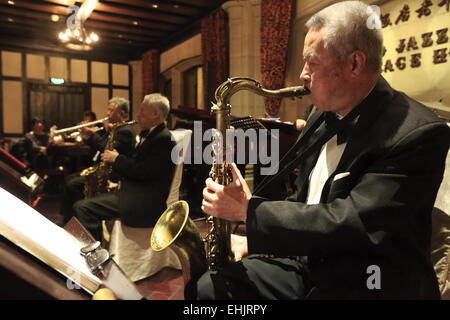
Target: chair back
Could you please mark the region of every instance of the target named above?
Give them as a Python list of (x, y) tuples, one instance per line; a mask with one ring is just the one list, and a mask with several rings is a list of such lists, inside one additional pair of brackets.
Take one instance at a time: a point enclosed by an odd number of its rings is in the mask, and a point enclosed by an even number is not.
[(172, 152), (172, 160), (177, 160), (177, 163), (171, 185), (168, 198), (167, 197), (166, 204), (168, 208), (173, 202), (179, 201), (179, 191), (181, 184), (182, 180), (183, 166), (186, 151), (189, 145), (192, 133), (192, 130), (184, 129), (178, 129), (176, 130), (170, 130), (172, 137), (176, 144), (176, 148)]
[[(166, 267), (181, 270), (181, 265), (177, 256), (171, 249), (158, 252), (154, 251), (150, 245), (150, 239), (153, 228), (143, 228), (129, 227), (121, 223), (120, 218), (108, 221), (103, 221), (103, 247), (107, 248), (110, 254), (115, 254), (114, 259), (126, 275), (134, 282), (148, 277), (155, 274)], [(183, 165), (186, 152), (192, 134), (192, 130), (181, 130), (171, 130), (172, 138), (175, 142), (176, 146), (172, 151), (171, 159), (177, 163), (170, 188), (169, 195), (166, 201), (167, 206), (174, 202), (179, 200), (179, 191), (182, 181)], [(163, 212), (157, 212), (158, 216)]]
[(445, 300), (450, 300), (450, 152), (447, 153), (446, 165), (443, 179), (439, 189), (437, 195), (432, 213), (432, 227), (431, 250), (431, 258), (438, 280), (441, 298)]

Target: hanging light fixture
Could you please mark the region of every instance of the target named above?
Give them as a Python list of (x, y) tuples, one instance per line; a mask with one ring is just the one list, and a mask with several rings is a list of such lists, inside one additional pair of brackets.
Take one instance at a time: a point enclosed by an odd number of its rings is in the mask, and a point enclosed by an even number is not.
[(67, 48), (74, 50), (85, 51), (93, 49), (92, 45), (99, 41), (99, 37), (96, 33), (92, 32), (89, 35), (81, 24), (78, 28), (71, 29), (67, 28), (64, 32), (60, 32), (58, 36), (61, 42), (63, 42)]
[(92, 45), (99, 41), (99, 37), (96, 33), (92, 32), (88, 34), (84, 28), (83, 24), (95, 8), (99, 0), (85, 0), (81, 7), (73, 6), (68, 7), (69, 14), (74, 13), (74, 14), (68, 17), (67, 24), (68, 28), (57, 35), (60, 41), (64, 43), (67, 48), (74, 50), (83, 51), (92, 50)]

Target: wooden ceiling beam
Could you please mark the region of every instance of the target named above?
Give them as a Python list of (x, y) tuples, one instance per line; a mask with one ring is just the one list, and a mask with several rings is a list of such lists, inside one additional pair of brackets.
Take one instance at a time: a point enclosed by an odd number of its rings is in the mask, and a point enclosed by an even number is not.
[(186, 17), (178, 16), (178, 17), (153, 10), (151, 11), (147, 10), (129, 9), (125, 7), (120, 7), (113, 5), (107, 5), (100, 2), (97, 6), (95, 10), (98, 12), (112, 13), (127, 16), (140, 17), (144, 19), (150, 20), (167, 22), (168, 21), (175, 24), (182, 25), (189, 23), (190, 19)]
[(17, 41), (17, 39), (0, 36), (0, 45), (3, 50), (20, 51), (39, 54), (45, 53), (49, 55), (80, 59), (97, 60), (106, 60), (119, 63), (126, 63), (133, 60), (140, 60), (143, 53), (148, 49), (140, 48), (133, 48), (133, 50), (125, 50), (123, 46), (99, 46), (90, 51), (75, 51), (62, 47), (52, 46), (48, 44), (44, 44), (40, 41), (36, 40), (30, 40), (25, 43), (23, 42)]
[(216, 8), (218, 5), (228, 0), (221, 0), (223, 1), (217, 0), (176, 0), (172, 2), (180, 3), (180, 2), (186, 5), (189, 5), (203, 8), (204, 10), (208, 10)]
[[(93, 14), (89, 17), (89, 21), (105, 22), (109, 24), (114, 23), (127, 27), (131, 27), (143, 29), (154, 29), (164, 31), (176, 31), (176, 26), (172, 25), (164, 24), (160, 24), (150, 23), (146, 21), (138, 19), (138, 27), (133, 22), (137, 20), (133, 19), (113, 16), (102, 14)], [(50, 21), (52, 14), (50, 13), (39, 11), (31, 11), (20, 8), (13, 8), (10, 6), (1, 6), (0, 4), (1, 12), (7, 14), (24, 17), (31, 19), (45, 21)], [(67, 16), (58, 15), (61, 21), (65, 23)]]
[[(154, 1), (142, 0), (107, 0), (101, 2), (106, 3), (113, 3), (117, 4), (143, 8), (144, 9), (156, 9), (160, 11), (177, 15), (186, 16), (202, 16), (202, 9), (196, 6), (188, 5), (182, 3), (176, 4), (167, 3), (167, 1), (158, 1), (152, 0)], [(157, 8), (152, 7), (157, 4)]]
[[(6, 46), (11, 47), (16, 47), (25, 49), (40, 50), (55, 52), (71, 55), (74, 54), (80, 54), (101, 51), (117, 51), (122, 52), (123, 55), (136, 57), (141, 55), (152, 46), (148, 43), (130, 42), (114, 38), (105, 37), (93, 46), (93, 50), (89, 51), (77, 51), (68, 49), (61, 43), (50, 35), (43, 35), (30, 26), (25, 34), (17, 33), (17, 29), (13, 29), (13, 32), (7, 33), (3, 33), (0, 37), (0, 43), (2, 43), (2, 49)], [(0, 27), (4, 31), (12, 27), (8, 24), (0, 21)]]
[(166, 31), (173, 31), (177, 29), (176, 25), (168, 23), (163, 23), (161, 22), (157, 23), (143, 19), (139, 18), (131, 17), (126, 17), (113, 15), (109, 15), (104, 13), (97, 13), (93, 12), (87, 21), (97, 21), (111, 23), (117, 23), (125, 25), (135, 26), (134, 22), (137, 20), (139, 27), (159, 30)]
[[(105, 13), (99, 13), (94, 10), (89, 17), (88, 20), (95, 20), (102, 21), (110, 23), (111, 22), (118, 23), (126, 25), (134, 25), (133, 21), (138, 21), (140, 26), (146, 28), (158, 29), (170, 31), (176, 30), (176, 25), (165, 21), (161, 21), (157, 23), (152, 20), (148, 20), (138, 17), (131, 16), (113, 15)], [(46, 2), (66, 7), (66, 8), (71, 4), (66, 4), (64, 0), (46, 0)], [(63, 17), (67, 17), (67, 8), (66, 13)], [(77, 2), (72, 0), (72, 2)]]
[(9, 6), (2, 6), (0, 3), (0, 9), (1, 13), (6, 14), (17, 16), (25, 17), (30, 19), (34, 19), (44, 21), (51, 21), (51, 15), (53, 14), (35, 11), (30, 11), (20, 8), (16, 8)]
[[(143, 47), (163, 50), (169, 48), (178, 43), (199, 32), (200, 28), (200, 19), (213, 10), (219, 7), (226, 0), (101, 0), (85, 23), (87, 33), (95, 32), (99, 35), (101, 42), (105, 41), (111, 45), (128, 47), (132, 44), (131, 48), (138, 48)], [(66, 29), (66, 22), (69, 16), (68, 5), (75, 5), (80, 6), (83, 0), (16, 0), (13, 5), (8, 4), (8, 0), (0, 0), (0, 17), (5, 28), (0, 35), (0, 37), (12, 35), (19, 38), (32, 34), (34, 38), (46, 34), (47, 40), (53, 42), (55, 46), (59, 45), (58, 33)], [(59, 21), (55, 22), (50, 21), (53, 14), (59, 16)], [(159, 6), (155, 9), (153, 5)]]
[[(57, 37), (60, 31), (64, 31), (67, 27), (64, 22), (45, 22), (41, 20), (35, 19), (30, 19), (26, 17), (19, 16), (8, 14), (4, 14), (3, 11), (0, 14), (0, 20), (11, 23), (11, 27), (19, 29), (29, 26), (34, 28), (35, 30), (39, 29), (46, 33), (53, 33)], [(146, 35), (137, 34), (133, 34), (129, 32), (122, 32), (126, 30), (118, 30), (116, 31), (106, 28), (103, 29), (97, 26), (92, 26), (86, 30), (88, 33), (93, 32), (97, 33), (100, 37), (107, 36), (111, 38), (117, 38), (119, 39), (137, 41), (147, 43), (157, 40), (159, 38), (152, 35), (144, 34)], [(9, 21), (9, 19), (13, 19), (13, 21)]]
[[(15, 18), (16, 20), (12, 22), (8, 21), (7, 16), (0, 14), (0, 21), (3, 25), (4, 29), (2, 33), (14, 34), (18, 36), (25, 36), (31, 32), (37, 37), (48, 37), (58, 43), (60, 43), (58, 36), (59, 32), (65, 30), (62, 28), (58, 29), (51, 25), (44, 25), (41, 23), (34, 21), (26, 20), (22, 20)], [(95, 31), (99, 36), (101, 42), (105, 40), (113, 40), (122, 45), (126, 45), (130, 44), (148, 47), (152, 45), (156, 38), (127, 35), (120, 37), (115, 32), (105, 31), (98, 32), (96, 29)]]
[[(7, 7), (17, 9), (31, 10), (41, 12), (45, 12), (50, 14), (54, 14), (58, 15), (67, 16), (68, 14), (67, 6), (59, 5), (51, 5), (36, 1), (30, 2), (32, 1), (16, 1), (14, 5), (15, 6), (11, 6), (6, 4)], [(3, 6), (5, 6), (5, 3), (2, 3)]]
[[(115, 14), (124, 16), (141, 17), (141, 18), (153, 21), (168, 22), (175, 24), (182, 25), (189, 23), (190, 19), (188, 17), (178, 16), (171, 15), (166, 13), (160, 12), (154, 9), (143, 10), (138, 8), (130, 8), (126, 6), (120, 6), (113, 4), (107, 4), (99, 2), (95, 8), (94, 12), (100, 13), (101, 12), (109, 14)], [(62, 1), (54, 0), (42, 0), (40, 6), (51, 5), (65, 9), (67, 14), (67, 6), (61, 5), (60, 2)], [(34, 5), (27, 1), (27, 5)]]
[(151, 37), (154, 36), (158, 37), (162, 36), (168, 32), (156, 31), (137, 27), (121, 25), (105, 23), (106, 22), (100, 22), (88, 20), (84, 24), (85, 28), (95, 28), (101, 30), (107, 30), (114, 31), (119, 33), (128, 34), (132, 34)]

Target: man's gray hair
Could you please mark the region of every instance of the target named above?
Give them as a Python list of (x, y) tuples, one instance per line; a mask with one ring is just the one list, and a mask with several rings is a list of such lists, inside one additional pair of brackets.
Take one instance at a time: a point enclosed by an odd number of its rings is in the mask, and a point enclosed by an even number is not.
[(152, 93), (154, 94), (149, 94), (144, 97), (144, 102), (153, 108), (157, 108), (160, 112), (162, 122), (166, 119), (170, 111), (170, 103), (168, 98), (159, 93)]
[(359, 1), (344, 1), (332, 5), (323, 9), (311, 17), (306, 23), (308, 30), (312, 28), (320, 29), (323, 34), (324, 40), (324, 47), (328, 49), (338, 62), (342, 62), (349, 54), (356, 50), (360, 50), (366, 54), (366, 64), (371, 71), (378, 72), (381, 70), (382, 60), (383, 37), (381, 29), (381, 23), (379, 15), (367, 5)]
[(128, 119), (129, 117), (130, 107), (129, 100), (126, 99), (122, 97), (112, 97), (108, 102), (108, 104), (112, 104), (111, 103), (116, 105), (116, 109), (119, 110), (123, 111), (125, 118)]

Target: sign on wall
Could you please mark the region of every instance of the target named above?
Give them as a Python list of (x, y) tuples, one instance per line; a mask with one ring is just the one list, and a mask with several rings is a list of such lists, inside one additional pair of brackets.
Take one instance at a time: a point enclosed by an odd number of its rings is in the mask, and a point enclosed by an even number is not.
[(430, 107), (450, 112), (450, 44), (449, 40), (450, 10), (450, 0), (400, 0), (387, 2), (381, 6), (381, 17), (384, 40), (382, 74), (395, 89), (402, 91)]

